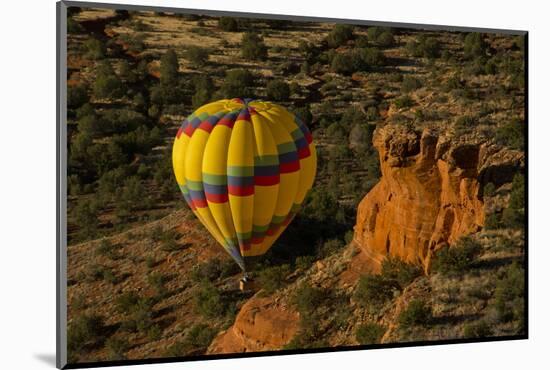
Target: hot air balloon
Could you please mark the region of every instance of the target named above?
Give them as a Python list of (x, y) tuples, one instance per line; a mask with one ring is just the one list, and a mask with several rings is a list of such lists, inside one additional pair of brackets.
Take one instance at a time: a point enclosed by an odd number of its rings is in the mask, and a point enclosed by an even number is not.
[(210, 233), (236, 262), (247, 276), (247, 263), (266, 253), (296, 215), (307, 193), (311, 189), (316, 171), (316, 152), (311, 133), (299, 118), (281, 106), (267, 101), (237, 98), (220, 100), (202, 106), (184, 120), (178, 131), (173, 145), (172, 158), (175, 177), (187, 203), (197, 217)]

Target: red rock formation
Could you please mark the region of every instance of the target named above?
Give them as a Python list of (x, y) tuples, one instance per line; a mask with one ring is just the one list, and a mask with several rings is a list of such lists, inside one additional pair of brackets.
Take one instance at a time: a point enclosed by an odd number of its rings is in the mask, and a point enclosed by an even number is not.
[(265, 351), (280, 349), (292, 339), (298, 330), (299, 322), (299, 317), (297, 313), (281, 305), (276, 304), (271, 297), (264, 298), (252, 297), (241, 309), (233, 325), (226, 331), (219, 334), (210, 345), (207, 353), (231, 353)]
[(420, 134), (404, 126), (389, 125), (376, 130), (372, 141), (379, 153), (382, 176), (381, 181), (364, 197), (358, 208), (354, 239), (364, 253), (378, 265), (387, 256), (394, 256), (412, 263), (421, 264), (427, 271), (433, 252), (445, 245), (452, 244), (463, 235), (475, 232), (481, 228), (484, 222), (484, 205), (482, 199), (482, 184), (491, 181), (495, 183), (510, 181), (509, 169), (517, 167), (522, 160), (522, 156), (501, 152), (499, 148), (485, 143), (479, 139), (455, 139), (451, 142), (447, 138), (427, 129)]

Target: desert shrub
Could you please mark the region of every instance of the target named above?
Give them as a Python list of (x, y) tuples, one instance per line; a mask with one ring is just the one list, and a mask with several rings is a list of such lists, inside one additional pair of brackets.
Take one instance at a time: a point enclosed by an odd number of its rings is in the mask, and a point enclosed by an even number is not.
[(214, 258), (208, 261), (194, 266), (191, 272), (191, 275), (194, 280), (198, 282), (204, 281), (208, 281), (212, 282), (219, 278), (222, 272), (222, 267), (221, 262), (218, 258)]
[(191, 350), (202, 350), (206, 349), (213, 339), (216, 334), (216, 330), (212, 328), (205, 324), (197, 324), (191, 327), (184, 340), (184, 345)]
[(464, 42), (464, 56), (469, 59), (472, 59), (479, 56), (485, 56), (487, 47), (488, 46), (483, 37), (483, 34), (479, 33), (470, 33), (466, 35)]
[(381, 46), (384, 47), (389, 47), (393, 45), (394, 45), (395, 41), (394, 37), (392, 33), (388, 31), (383, 31), (376, 39), (376, 43)]
[(98, 207), (95, 201), (85, 199), (80, 199), (73, 211), (74, 213), (75, 222), (78, 226), (81, 234), (85, 237), (93, 235), (97, 228), (98, 224)]
[(101, 339), (101, 335), (104, 329), (104, 321), (102, 317), (95, 314), (87, 315), (78, 316), (68, 324), (67, 339), (67, 346), (69, 351), (79, 351), (88, 345), (92, 345), (96, 343)]
[(186, 53), (186, 57), (194, 67), (200, 67), (202, 66), (208, 61), (209, 55), (208, 50), (204, 48), (197, 46), (189, 46), (187, 49)]
[(226, 72), (226, 77), (224, 81), (220, 91), (223, 97), (227, 98), (244, 97), (250, 95), (252, 91), (251, 86), (253, 86), (254, 78), (251, 72), (245, 69), (238, 69)]
[(482, 251), (481, 245), (476, 241), (470, 237), (462, 237), (451, 247), (445, 247), (436, 253), (432, 265), (432, 271), (446, 275), (455, 274), (459, 274), (472, 267), (476, 258)]
[(134, 307), (140, 299), (140, 296), (136, 292), (132, 291), (130, 292), (126, 292), (119, 295), (115, 298), (115, 305), (118, 311), (122, 313), (126, 313), (127, 314), (131, 312)]
[(104, 44), (99, 40), (94, 38), (89, 38), (84, 44), (85, 52), (86, 50), (85, 55), (87, 58), (97, 60), (105, 58), (105, 52), (106, 52)]
[(406, 309), (403, 310), (399, 315), (398, 319), (399, 323), (402, 328), (406, 328), (415, 325), (427, 325), (431, 321), (432, 315), (432, 310), (430, 306), (424, 301), (419, 299), (411, 300)]
[(195, 297), (195, 305), (198, 312), (207, 318), (212, 318), (219, 317), (225, 314), (227, 310), (227, 303), (223, 299), (219, 291), (216, 287), (209, 283), (205, 282), (206, 283), (202, 283)]
[(505, 225), (512, 228), (520, 228), (524, 226), (525, 219), (525, 177), (521, 174), (516, 174), (513, 179), (508, 207), (503, 210), (502, 220)]
[(406, 47), (409, 54), (415, 57), (424, 57), (429, 59), (433, 59), (439, 57), (441, 47), (439, 41), (433, 37), (429, 37), (425, 35), (420, 35), (416, 41), (412, 40), (408, 43)]
[(374, 275), (370, 274), (368, 275), (362, 275), (360, 279), (354, 294), (354, 298), (360, 305), (368, 307), (380, 307), (394, 296), (394, 291), (398, 291), (400, 287), (399, 283), (395, 280), (389, 279), (382, 275)]
[(308, 269), (314, 262), (315, 261), (315, 257), (306, 255), (307, 256), (300, 256), (296, 257), (295, 262), (295, 267), (298, 269)]
[(387, 257), (382, 262), (381, 276), (385, 279), (397, 282), (402, 289), (409, 285), (412, 281), (422, 274), (422, 269), (418, 266), (408, 263), (397, 258)]
[(414, 101), (410, 95), (405, 94), (395, 99), (394, 102), (395, 107), (398, 109), (408, 108), (414, 105)]
[(487, 212), (485, 216), (485, 220), (484, 227), (485, 230), (495, 230), (501, 227), (501, 220), (499, 216), (496, 212)]
[(123, 96), (124, 92), (122, 83), (112, 68), (108, 61), (102, 61), (96, 68), (96, 78), (93, 84), (93, 91), (95, 96), (99, 98), (119, 98)]
[(380, 343), (381, 339), (384, 334), (386, 330), (383, 326), (375, 323), (368, 323), (358, 327), (355, 334), (357, 341), (361, 344), (375, 344)]
[(372, 128), (367, 124), (361, 124), (357, 123), (351, 128), (349, 135), (349, 142), (350, 146), (356, 149), (364, 149), (370, 146), (372, 138)]
[(285, 81), (281, 80), (273, 80), (268, 83), (266, 87), (266, 93), (268, 98), (277, 101), (287, 101), (290, 95), (290, 90), (289, 86)]
[(120, 40), (126, 45), (128, 51), (135, 53), (139, 53), (143, 51), (145, 49), (144, 36), (143, 34), (123, 34), (119, 36)]
[(194, 90), (194, 94), (192, 97), (192, 103), (194, 108), (197, 108), (207, 103), (211, 100), (212, 95), (214, 91), (214, 86), (212, 80), (209, 76), (205, 76), (201, 75), (202, 76), (196, 76), (193, 80)]
[(372, 48), (365, 48), (360, 51), (360, 56), (362, 61), (365, 65), (366, 68), (371, 68), (377, 66), (382, 66), (386, 63), (386, 59), (384, 53), (378, 49), (370, 47)]
[(67, 20), (67, 33), (72, 34), (70, 33), (75, 34), (80, 33), (84, 31), (84, 29), (80, 23), (72, 18), (68, 17)]
[(285, 285), (285, 281), (286, 277), (290, 272), (290, 267), (287, 263), (282, 265), (269, 267), (260, 271), (258, 278), (261, 286), (266, 293), (270, 294), (281, 288)]
[(106, 342), (105, 345), (109, 355), (109, 359), (116, 360), (122, 360), (126, 358), (125, 353), (129, 350), (130, 346), (127, 340), (122, 338), (114, 337), (109, 337)]
[(319, 257), (324, 258), (329, 256), (337, 252), (342, 249), (345, 245), (343, 241), (341, 239), (335, 238), (334, 239), (330, 239), (326, 241), (322, 244), (322, 246), (318, 252)]
[(309, 108), (309, 106), (303, 106), (305, 107), (301, 107), (293, 109), (294, 114), (301, 120), (304, 124), (309, 125), (311, 124), (313, 120), (313, 116)]
[(160, 60), (160, 80), (161, 84), (169, 86), (176, 84), (178, 80), (178, 76), (179, 64), (177, 56), (173, 49), (168, 49), (162, 56)]
[(322, 302), (326, 294), (322, 289), (310, 286), (306, 283), (299, 286), (294, 295), (292, 300), (294, 304), (297, 308), (299, 312), (305, 316), (311, 315)]
[(337, 53), (332, 59), (331, 68), (334, 72), (342, 74), (347, 75), (360, 70), (363, 68), (363, 62), (361, 56), (358, 52), (352, 51), (354, 52), (341, 53)]
[(408, 93), (422, 87), (422, 83), (418, 78), (411, 76), (405, 76), (403, 79), (401, 86), (401, 91), (405, 93)]
[(513, 320), (519, 321), (520, 329), (522, 330), (523, 326), (525, 303), (524, 297), (525, 279), (525, 271), (522, 266), (516, 263), (507, 266), (497, 283), (494, 295), (495, 299), (495, 306), (498, 317), (501, 322), (509, 322)]
[(187, 346), (182, 342), (176, 342), (164, 349), (164, 356), (167, 357), (177, 357), (185, 355)]
[(220, 17), (218, 21), (218, 27), (224, 31), (231, 32), (235, 32), (239, 30), (239, 26), (238, 22), (235, 18), (229, 17)]
[(458, 117), (455, 121), (454, 125), (457, 129), (462, 130), (474, 127), (475, 125), (475, 118), (469, 115), (464, 115), (459, 117)]
[(523, 150), (525, 143), (525, 138), (524, 133), (525, 123), (519, 120), (513, 120), (497, 128), (495, 135), (495, 139), (499, 144), (508, 146), (508, 147), (519, 150)]
[(99, 255), (105, 256), (113, 260), (117, 259), (119, 256), (115, 247), (110, 241), (109, 239), (103, 238), (100, 242), (98, 247), (96, 249), (96, 253)]
[(491, 328), (487, 322), (482, 320), (475, 322), (471, 323), (467, 323), (464, 327), (463, 333), (464, 337), (469, 338), (485, 338), (491, 336), (492, 332)]
[(82, 84), (75, 86), (69, 86), (67, 90), (67, 104), (68, 108), (75, 109), (80, 107), (89, 101), (89, 98), (86, 86)]
[(268, 56), (268, 48), (264, 43), (262, 37), (255, 33), (248, 32), (243, 35), (241, 45), (241, 51), (243, 58), (254, 60), (266, 60)]
[(354, 27), (350, 25), (336, 24), (327, 37), (327, 43), (331, 48), (335, 48), (344, 44), (349, 40), (353, 39)]
[(157, 296), (162, 296), (166, 293), (166, 289), (165, 285), (167, 280), (167, 277), (161, 273), (152, 272), (147, 275), (147, 280), (149, 284), (153, 287)]
[(483, 188), (483, 193), (484, 197), (491, 197), (495, 195), (496, 190), (495, 185), (491, 182), (486, 183)]

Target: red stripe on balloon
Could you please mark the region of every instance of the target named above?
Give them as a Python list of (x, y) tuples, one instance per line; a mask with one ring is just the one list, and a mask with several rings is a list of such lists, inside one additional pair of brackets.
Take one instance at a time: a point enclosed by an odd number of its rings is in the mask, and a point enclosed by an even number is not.
[(255, 176), (254, 179), (255, 185), (262, 186), (269, 186), (278, 184), (280, 181), (280, 177), (279, 175), (276, 175), (272, 176)]
[(184, 130), (180, 127), (177, 132), (176, 137), (179, 139), (183, 131)]
[(205, 120), (197, 127), (209, 133), (211, 132), (214, 126), (209, 122)]
[(281, 163), (280, 166), (280, 173), (289, 173), (298, 171), (300, 168), (300, 166), (299, 161), (291, 161), (293, 162), (285, 163)]
[(228, 190), (229, 194), (237, 196), (244, 196), (253, 195), (254, 193), (254, 187), (253, 185), (247, 186), (236, 186), (228, 185)]
[(309, 149), (309, 146), (305, 146), (307, 147), (300, 148), (298, 151), (298, 155), (300, 159), (303, 159), (308, 157), (312, 154), (311, 153)]
[(221, 194), (205, 193), (206, 198), (208, 202), (213, 203), (226, 203), (228, 200), (228, 194)]
[(204, 208), (208, 207), (208, 203), (207, 203), (206, 199), (193, 199), (193, 202), (196, 207), (200, 208)]

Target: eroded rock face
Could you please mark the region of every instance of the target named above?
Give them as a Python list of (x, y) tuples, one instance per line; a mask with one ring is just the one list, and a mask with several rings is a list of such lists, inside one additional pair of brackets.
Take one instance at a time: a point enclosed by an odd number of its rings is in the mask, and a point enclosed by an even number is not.
[(227, 330), (219, 334), (210, 345), (207, 353), (235, 353), (276, 350), (281, 348), (292, 340), (299, 326), (299, 317), (298, 313), (282, 305), (279, 305), (269, 297), (264, 298), (252, 297), (241, 309), (233, 325)]
[(375, 130), (373, 143), (379, 153), (382, 179), (363, 199), (358, 207), (357, 218), (354, 235), (354, 240), (361, 248), (378, 266), (386, 256), (394, 256), (409, 262), (422, 265), (427, 272), (434, 251), (448, 244), (452, 244), (463, 235), (478, 231), (484, 224), (484, 207), (482, 195), (483, 185), (488, 182), (499, 184), (510, 181), (516, 167), (523, 165), (523, 154), (506, 151), (475, 138), (450, 139), (426, 128), (421, 134), (403, 126), (389, 125)]

